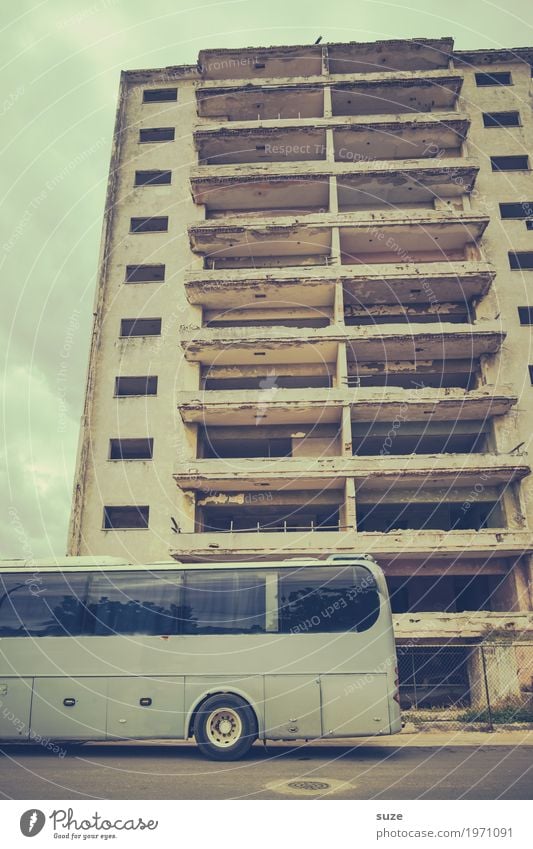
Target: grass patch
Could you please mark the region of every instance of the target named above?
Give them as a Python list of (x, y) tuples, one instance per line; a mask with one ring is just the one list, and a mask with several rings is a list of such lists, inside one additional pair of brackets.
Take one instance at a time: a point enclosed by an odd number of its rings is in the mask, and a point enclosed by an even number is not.
[[(492, 721), (496, 724), (521, 723), (533, 723), (533, 707), (518, 699), (509, 699), (492, 707), (491, 711)], [(476, 709), (471, 708), (460, 713), (457, 719), (464, 722), (489, 722), (489, 712), (487, 708)]]

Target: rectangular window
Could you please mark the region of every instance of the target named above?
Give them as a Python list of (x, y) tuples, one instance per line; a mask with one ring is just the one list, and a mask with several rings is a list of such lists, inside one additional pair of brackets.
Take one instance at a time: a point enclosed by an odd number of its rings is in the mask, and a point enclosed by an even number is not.
[(370, 628), (378, 618), (380, 606), (379, 596), (374, 577), (365, 567), (355, 566), (337, 570), (331, 569), (311, 569), (307, 567), (292, 570), (287, 575), (280, 571), (279, 586), (279, 630), (284, 633), (332, 632), (353, 631), (361, 632)]
[(266, 629), (266, 582), (264, 573), (228, 570), (217, 572), (201, 572), (189, 571), (185, 573), (183, 605), (183, 634), (226, 634), (263, 633)]
[(134, 396), (157, 395), (158, 376), (136, 376), (134, 377), (115, 377), (115, 396), (121, 397)]
[(502, 219), (524, 219), (533, 216), (533, 202), (525, 202), (513, 203), (499, 203), (500, 215)]
[(26, 573), (4, 574), (0, 576), (0, 637), (12, 637), (77, 636), (83, 633), (85, 612), (85, 603), (88, 573), (62, 574), (47, 572), (30, 572), (29, 569)]
[(146, 573), (133, 572), (129, 573), (110, 572), (101, 574), (93, 573), (87, 602), (89, 625), (88, 629), (91, 634), (98, 636), (110, 636), (117, 634), (173, 635), (179, 633), (180, 621), (180, 592), (181, 576), (164, 572)]
[(511, 155), (509, 156), (494, 156), (490, 157), (492, 171), (508, 171), (529, 170), (529, 159), (527, 155)]
[(511, 269), (533, 269), (533, 252), (509, 252), (509, 261)]
[(162, 322), (161, 318), (139, 318), (135, 319), (121, 319), (120, 337), (156, 336), (160, 335)]
[(104, 506), (104, 529), (147, 529), (149, 518), (149, 506)]
[(533, 365), (529, 365), (528, 367), (530, 379), (531, 384), (533, 385)]
[(164, 88), (160, 89), (145, 89), (143, 92), (143, 103), (162, 102), (170, 102), (177, 101), (177, 88)]
[(160, 128), (151, 128), (141, 129), (139, 132), (139, 143), (156, 143), (170, 141), (174, 141), (175, 137), (175, 127), (162, 127)]
[(131, 283), (160, 282), (164, 282), (165, 278), (165, 264), (157, 264), (155, 265), (127, 265), (126, 270), (125, 283)]
[(117, 438), (115, 439), (110, 439), (109, 460), (150, 460), (153, 456), (153, 438)]
[(533, 325), (533, 306), (526, 306), (522, 307), (518, 307), (518, 312), (521, 325)]
[(163, 185), (167, 185), (171, 183), (171, 170), (149, 170), (147, 171), (135, 171), (135, 186)]
[(476, 85), (479, 87), (492, 86), (508, 86), (512, 84), (511, 72), (493, 72), (491, 73), (476, 73), (475, 76)]
[(483, 113), (483, 123), (485, 128), (502, 127), (509, 127), (520, 126), (519, 114), (516, 110), (511, 112), (495, 112)]
[(533, 220), (529, 219), (525, 221), (526, 227), (526, 229), (529, 230), (533, 230)]
[(130, 227), (130, 232), (135, 233), (158, 232), (164, 232), (168, 231), (168, 217), (136, 217), (131, 218)]

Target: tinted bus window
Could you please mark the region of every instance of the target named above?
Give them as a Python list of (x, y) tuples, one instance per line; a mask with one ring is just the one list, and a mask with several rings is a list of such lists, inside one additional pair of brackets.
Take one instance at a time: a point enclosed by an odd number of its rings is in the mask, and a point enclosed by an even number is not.
[(25, 573), (0, 575), (0, 637), (27, 636), (37, 637), (46, 636), (77, 636), (83, 633), (85, 608), (85, 600), (88, 577), (87, 573), (67, 574), (41, 572), (34, 575), (29, 572)]
[(111, 573), (93, 574), (88, 599), (88, 633), (100, 636), (119, 634), (140, 635), (161, 635), (178, 634), (182, 612), (180, 606), (180, 576), (161, 573)]
[(183, 634), (228, 634), (261, 633), (265, 631), (266, 610), (265, 583), (265, 574), (229, 571), (215, 573), (189, 572), (185, 573), (184, 604), (186, 615), (183, 622)]
[(366, 568), (357, 566), (345, 568), (341, 570), (304, 568), (285, 574), (280, 572), (279, 585), (279, 630), (284, 633), (332, 632), (353, 631), (361, 632), (370, 628), (377, 620), (379, 613), (379, 597), (374, 577)]

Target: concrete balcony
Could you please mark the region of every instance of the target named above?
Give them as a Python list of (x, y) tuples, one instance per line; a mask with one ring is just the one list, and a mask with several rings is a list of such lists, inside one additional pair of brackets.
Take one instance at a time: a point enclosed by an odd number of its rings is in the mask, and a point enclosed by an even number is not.
[(486, 421), (494, 416), (504, 415), (518, 402), (511, 387), (502, 386), (494, 387), (486, 386), (469, 392), (461, 389), (421, 389), (415, 393), (399, 388), (284, 389), (219, 391), (215, 390), (178, 392), (177, 405), (184, 423), (218, 426), (227, 422), (234, 426), (255, 426), (260, 411), (263, 424), (295, 424), (336, 423), (340, 421), (343, 407), (349, 406), (353, 421), (392, 422), (400, 414), (410, 421), (446, 421), (477, 420)]
[(392, 115), (454, 109), (464, 79), (461, 73), (438, 69), (425, 71), (393, 71), (359, 74), (337, 74), (334, 79), (316, 75), (297, 80), (289, 78), (250, 81), (245, 83), (229, 80), (222, 86), (218, 80), (203, 82), (196, 90), (198, 117), (233, 121), (314, 118), (324, 117), (324, 88), (331, 88), (332, 115), (337, 116), (366, 115)]
[(330, 208), (330, 177), (337, 177), (335, 190), (339, 211), (359, 212), (358, 207), (368, 215), (369, 207), (376, 211), (402, 210), (406, 215), (425, 207), (432, 209), (435, 199), (457, 202), (462, 208), (462, 196), (471, 192), (479, 169), (477, 164), (467, 159), (442, 159), (437, 167), (431, 160), (398, 160), (392, 168), (390, 162), (329, 163), (317, 162), (282, 162), (263, 164), (204, 166), (191, 170), (191, 185), (194, 202), (205, 205), (208, 216), (238, 215), (293, 214), (310, 214)]
[(306, 362), (332, 363), (336, 360), (338, 344), (344, 341), (347, 345), (348, 364), (354, 363), (401, 361), (444, 361), (448, 359), (476, 359), (485, 354), (493, 354), (499, 351), (505, 335), (499, 323), (484, 321), (477, 324), (440, 324), (434, 329), (429, 325), (389, 325), (385, 328), (377, 326), (348, 327), (342, 328), (336, 325), (309, 330), (305, 328), (299, 329), (296, 339), (293, 328), (281, 327), (264, 328), (242, 327), (218, 329), (200, 328), (181, 331), (180, 342), (188, 361), (210, 365), (269, 365)]
[(440, 575), (453, 564), (455, 574), (505, 574), (507, 567), (503, 558), (517, 557), (533, 552), (533, 535), (528, 531), (491, 529), (475, 531), (456, 530), (452, 531), (419, 530), (393, 531), (388, 533), (347, 531), (331, 532), (304, 530), (297, 531), (181, 533), (174, 538), (170, 553), (173, 558), (180, 560), (231, 560), (245, 557), (274, 560), (292, 556), (326, 556), (332, 553), (370, 553), (380, 562), (388, 575), (413, 575), (413, 561), (423, 575)]
[(506, 486), (525, 477), (531, 472), (525, 455), (479, 453), (475, 454), (444, 454), (426, 455), (338, 457), (333, 456), (237, 459), (194, 459), (178, 464), (173, 476), (178, 486), (185, 490), (226, 492), (245, 491), (265, 492), (265, 488), (292, 491), (337, 489), (347, 477), (356, 481), (356, 490), (366, 497), (374, 499), (379, 492), (390, 493), (392, 487), (413, 488), (419, 492), (434, 489), (440, 496), (439, 489), (476, 487), (482, 478), (485, 482), (483, 488)]
[(333, 305), (335, 284), (339, 279), (343, 286), (345, 303), (353, 302), (368, 305), (394, 303), (398, 304), (440, 302), (469, 302), (474, 298), (481, 298), (488, 292), (495, 275), (493, 267), (486, 262), (470, 261), (401, 264), (376, 263), (363, 266), (319, 266), (272, 269), (196, 269), (185, 274), (184, 283), (189, 303), (212, 309), (230, 309), (242, 307), (243, 303), (278, 300), (288, 303), (293, 302), (314, 307)]
[(285, 77), (303, 77), (320, 74), (327, 71), (331, 74), (353, 72), (363, 73), (379, 70), (430, 70), (447, 67), (453, 50), (453, 39), (449, 38), (434, 39), (419, 39), (407, 41), (393, 40), (364, 43), (355, 42), (321, 45), (283, 46), (236, 49), (235, 48), (200, 50), (198, 63), (203, 80), (243, 80)]
[(263, 218), (254, 220), (244, 218), (196, 224), (189, 226), (190, 250), (206, 257), (207, 267), (232, 267), (291, 265), (327, 265), (332, 255), (332, 228), (339, 228), (341, 259), (343, 265), (415, 263), (457, 261), (464, 262), (466, 246), (479, 241), (489, 221), (488, 216), (466, 212), (440, 210), (411, 210), (408, 216), (402, 211), (307, 214), (304, 221), (295, 216)]
[(360, 116), (302, 119), (297, 122), (286, 121), (281, 126), (279, 121), (232, 122), (221, 126), (201, 126), (193, 133), (200, 165), (210, 167), (232, 164), (272, 162), (325, 161), (327, 150), (327, 129), (331, 130), (334, 161), (349, 163), (419, 159), (460, 157), (462, 145), (468, 133), (469, 123), (467, 116), (457, 112), (441, 112), (416, 115), (377, 116), (370, 118)]

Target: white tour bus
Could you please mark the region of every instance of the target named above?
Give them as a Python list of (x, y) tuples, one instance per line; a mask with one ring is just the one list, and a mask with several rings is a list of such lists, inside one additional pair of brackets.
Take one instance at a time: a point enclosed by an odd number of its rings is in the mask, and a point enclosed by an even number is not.
[(401, 730), (396, 659), (389, 599), (383, 572), (370, 556), (333, 556), (325, 560), (297, 559), (274, 562), (198, 564), (161, 563), (139, 566), (108, 557), (73, 557), (51, 562), (4, 561), (0, 568), (0, 739), (4, 741), (86, 741), (93, 740), (186, 739), (194, 736), (202, 752), (213, 759), (230, 760), (244, 756), (256, 739), (285, 741), (392, 734)]

